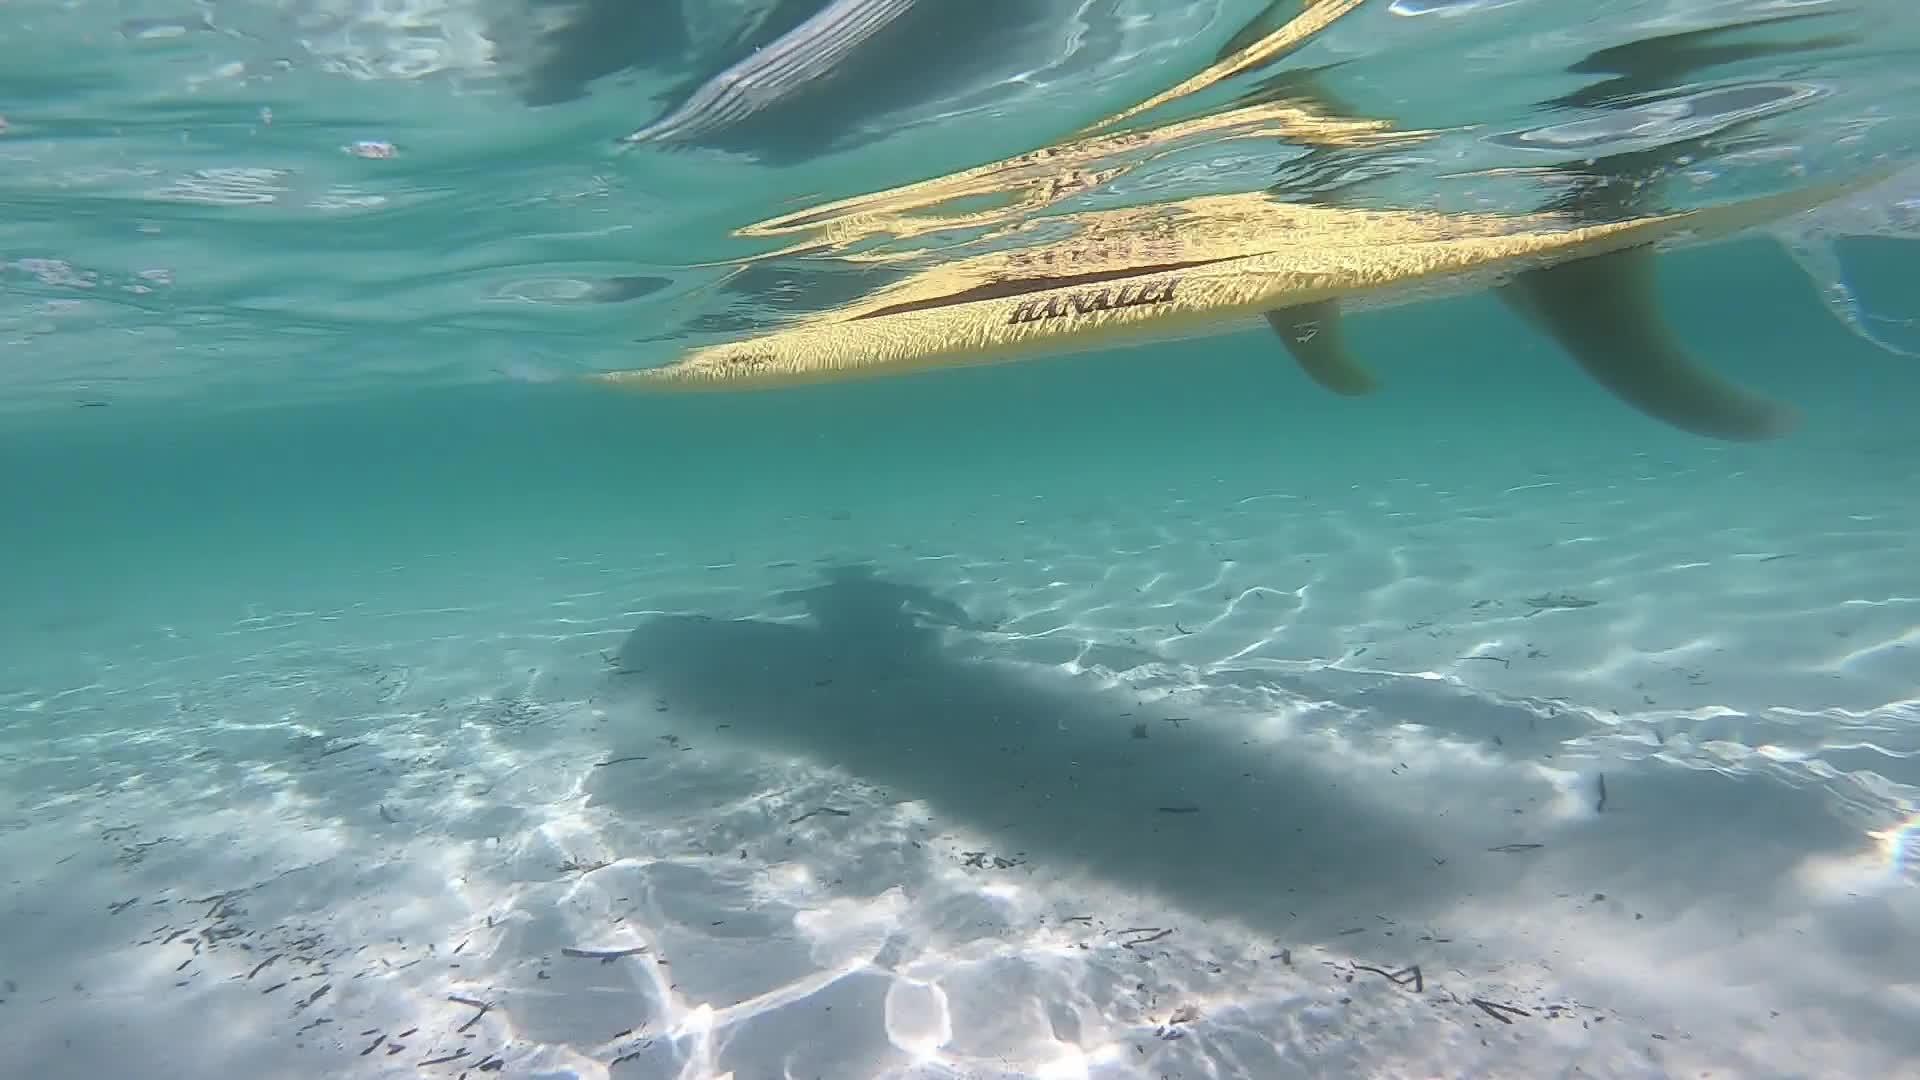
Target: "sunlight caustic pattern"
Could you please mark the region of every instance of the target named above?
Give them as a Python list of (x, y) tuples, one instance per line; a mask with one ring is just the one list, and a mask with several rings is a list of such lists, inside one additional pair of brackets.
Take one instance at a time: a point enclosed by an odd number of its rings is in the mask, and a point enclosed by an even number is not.
[[(1840, 681), (1786, 649), (1818, 624), (1839, 644), (1904, 634), (1914, 614), (1896, 604), (1826, 605), (1824, 596), (1889, 596), (1889, 569), (1912, 564), (1910, 509), (1887, 488), (1882, 532), (1852, 536), (1796, 514), (1768, 521), (1760, 494), (1788, 479), (1706, 456), (1448, 488), (1417, 481), (1296, 497), (1196, 483), (1124, 500), (944, 502), (943, 531), (880, 525), (853, 548), (880, 553), (875, 573), (816, 573), (850, 539), (824, 514), (708, 562), (696, 550), (572, 558), (480, 605), (364, 601), (348, 610), (256, 611), (223, 628), (180, 628), (50, 662), (41, 684), (7, 694), (6, 782), (26, 811), (1, 834), (18, 899), (8, 1055), (71, 1038), (81, 1002), (137, 1001), (128, 1036), (153, 1038), (218, 1008), (224, 1036), (197, 1044), (193, 1068), (408, 1076), (422, 1062), (558, 1077), (921, 1076), (1289, 1076), (1339, 1067), (1525, 1075), (1551, 1056), (1609, 1075), (1651, 1051), (1665, 1070), (1893, 1069), (1859, 965), (1899, 964), (1918, 918), (1904, 852), (1919, 791), (1910, 678), (1897, 662), (1854, 661)], [(1840, 575), (1756, 606), (1757, 568), (1789, 556)], [(1725, 556), (1673, 545), (1733, 516), (1752, 530)], [(1722, 501), (1671, 502), (1664, 487), (1704, 479)], [(1714, 867), (1711, 893), (1686, 886), (1679, 864)], [(1687, 617), (1650, 603), (1684, 588)], [(1864, 510), (1868, 488), (1830, 496)]]

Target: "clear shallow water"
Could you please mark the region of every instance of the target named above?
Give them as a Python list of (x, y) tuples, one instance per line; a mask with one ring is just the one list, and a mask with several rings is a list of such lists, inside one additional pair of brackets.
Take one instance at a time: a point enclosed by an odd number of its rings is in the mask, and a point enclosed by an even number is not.
[[(718, 266), (790, 242), (730, 235), (772, 215), (1033, 150), (1187, 79), (1263, 4), (1036, 4), (1014, 34), (930, 59), (927, 93), (847, 91), (705, 150), (614, 149), (717, 65), (725, 30), (691, 25), (667, 61), (569, 91), (513, 8), (7, 8), (0, 275), (4, 770), (6, 1072), (32, 1075), (403, 1075), (499, 1060), (518, 1075), (1266, 1076), (1408, 1071), (1465, 1075), (1894, 1075), (1913, 1052), (1915, 728), (1914, 435), (1913, 173), (1767, 232), (1668, 257), (1661, 278), (1681, 332), (1730, 372), (1805, 409), (1805, 427), (1780, 443), (1730, 447), (1671, 432), (1619, 407), (1480, 294), (1361, 315), (1349, 329), (1391, 391), (1362, 404), (1315, 393), (1260, 330), (1035, 364), (773, 394), (666, 400), (611, 394), (556, 377), (668, 361), (677, 349), (845, 300), (850, 272), (826, 260)], [(1501, 170), (1699, 134), (1703, 99), (1756, 116), (1660, 186), (1661, 206), (1703, 205), (1909, 160), (1915, 21), (1902, 5), (1422, 4), (1365, 4), (1277, 69), (1322, 65), (1343, 113), (1439, 132), (1414, 144), (1319, 155), (1198, 135), (1061, 204), (1067, 210), (1372, 175), (1345, 196), (1361, 206), (1531, 210), (1549, 189)], [(1609, 49), (1699, 27), (1834, 11), (1719, 37), (1707, 67), (1637, 63), (1640, 112), (1572, 98), (1634, 66)], [(851, 585), (803, 600), (826, 566), (869, 561), (989, 626), (923, 631)], [(643, 943), (667, 966), (561, 953)], [(1351, 967), (1423, 965), (1418, 994)], [(1234, 96), (1230, 86), (1169, 108), (1203, 118)], [(1522, 1006), (1532, 1026), (1490, 1019), (1471, 998)], [(1791, 52), (1727, 50), (1726, 41), (1823, 42)]]

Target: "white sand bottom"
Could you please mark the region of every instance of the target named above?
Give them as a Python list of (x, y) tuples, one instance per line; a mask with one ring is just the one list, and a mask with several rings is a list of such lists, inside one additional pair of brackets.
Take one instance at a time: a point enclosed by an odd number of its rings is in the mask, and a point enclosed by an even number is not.
[[(1769, 502), (1784, 480), (1708, 458), (1686, 468), (1627, 458), (1605, 478), (1499, 477), (1453, 490), (1405, 479), (1287, 494), (1225, 479), (1080, 502), (948, 496), (933, 527), (918, 505), (796, 522), (726, 551), (574, 552), (513, 577), (412, 566), (366, 576), (349, 604), (238, 596), (208, 625), (90, 627), (18, 660), (25, 683), (0, 693), (0, 865), (0, 1074), (11, 1076), (898, 1078), (1903, 1076), (1920, 1060), (1920, 907), (1909, 860), (1920, 825), (1920, 594), (1920, 508), (1902, 477), (1799, 490), (1791, 508)], [(857, 560), (958, 603), (990, 627), (914, 634), (853, 584), (815, 598), (838, 623), (822, 627), (781, 591), (818, 586), (820, 564)]]

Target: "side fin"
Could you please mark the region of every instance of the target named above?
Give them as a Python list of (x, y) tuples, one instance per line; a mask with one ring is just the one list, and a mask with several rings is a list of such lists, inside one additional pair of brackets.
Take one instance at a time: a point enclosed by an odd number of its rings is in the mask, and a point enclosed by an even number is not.
[(1798, 423), (1798, 411), (1726, 380), (1693, 360), (1660, 312), (1654, 286), (1654, 251), (1642, 246), (1525, 271), (1497, 291), (1507, 305), (1554, 339), (1589, 375), (1623, 401), (1654, 418), (1695, 434), (1728, 440), (1749, 441), (1783, 436)]
[(1266, 312), (1266, 319), (1301, 368), (1319, 385), (1342, 396), (1361, 396), (1377, 388), (1377, 380), (1350, 353), (1346, 344), (1337, 300), (1329, 299)]

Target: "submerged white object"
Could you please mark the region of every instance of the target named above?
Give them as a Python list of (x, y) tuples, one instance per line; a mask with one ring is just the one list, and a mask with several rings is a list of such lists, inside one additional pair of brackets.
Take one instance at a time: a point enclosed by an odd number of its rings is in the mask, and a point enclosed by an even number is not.
[(1920, 358), (1920, 307), (1898, 312), (1877, 311), (1863, 301), (1839, 250), (1839, 242), (1850, 237), (1876, 237), (1920, 243), (1920, 167), (1909, 167), (1866, 189), (1802, 215), (1776, 223), (1770, 230), (1817, 286), (1829, 311), (1855, 335), (1894, 355)]
[(685, 141), (728, 127), (830, 75), (848, 55), (911, 8), (916, 0), (837, 0), (782, 37), (711, 78), (678, 107), (659, 120), (624, 137), (627, 144)]

